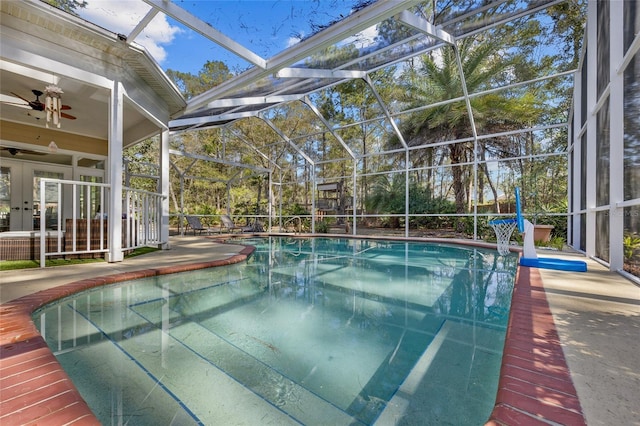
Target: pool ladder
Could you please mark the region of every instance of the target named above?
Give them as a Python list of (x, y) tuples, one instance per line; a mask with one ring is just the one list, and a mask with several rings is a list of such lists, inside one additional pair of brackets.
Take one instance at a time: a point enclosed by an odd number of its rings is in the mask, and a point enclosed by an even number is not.
[(299, 234), (302, 233), (302, 220), (300, 216), (294, 216), (289, 219), (283, 224), (283, 229), (287, 229), (287, 225), (290, 224), (294, 224), (292, 223), (296, 220), (298, 221), (298, 225), (297, 232), (295, 226), (294, 227), (294, 235), (295, 233)]

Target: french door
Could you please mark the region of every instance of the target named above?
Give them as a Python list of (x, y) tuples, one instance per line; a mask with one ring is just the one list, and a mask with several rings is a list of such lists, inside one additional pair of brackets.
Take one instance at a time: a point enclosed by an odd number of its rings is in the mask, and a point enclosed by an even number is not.
[(57, 229), (57, 213), (64, 207), (59, 204), (59, 198), (55, 185), (46, 194), (45, 205), (40, 206), (40, 178), (69, 179), (72, 173), (71, 167), (60, 166), (56, 165), (24, 162), (3, 159), (0, 169), (0, 231), (25, 231), (40, 230), (40, 215), (45, 215), (47, 230)]

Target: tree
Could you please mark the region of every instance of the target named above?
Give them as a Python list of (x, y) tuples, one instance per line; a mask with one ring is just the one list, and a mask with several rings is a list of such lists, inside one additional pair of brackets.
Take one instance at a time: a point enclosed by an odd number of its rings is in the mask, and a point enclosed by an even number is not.
[(233, 76), (226, 64), (220, 61), (207, 61), (203, 66), (197, 75), (168, 69), (166, 73), (171, 78), (181, 91), (185, 98), (189, 99), (210, 89), (219, 85)]
[[(182, 190), (186, 206), (191, 213), (212, 214), (222, 209), (226, 204), (226, 198), (227, 189), (224, 183), (230, 174), (223, 165), (217, 164), (213, 165), (201, 160), (194, 161), (190, 158), (172, 157), (173, 166), (172, 172), (189, 170), (189, 176), (198, 176), (203, 179), (181, 179), (177, 173), (170, 173), (170, 191), (175, 212), (180, 210), (180, 204), (176, 196)], [(167, 69), (167, 74), (181, 90), (186, 99), (209, 90), (230, 78), (232, 74), (224, 63), (219, 61), (207, 61), (196, 75)], [(171, 142), (172, 148), (186, 152), (210, 156), (218, 159), (224, 157), (224, 138), (219, 130), (200, 130), (176, 135)], [(141, 163), (156, 163), (158, 156), (157, 140), (150, 139), (128, 149), (124, 155), (134, 160), (130, 163), (135, 167), (140, 168)], [(135, 186), (151, 190), (148, 186), (153, 185), (138, 178), (134, 182)]]
[[(567, 147), (560, 130), (544, 136), (539, 132), (508, 134), (546, 122), (559, 123), (566, 118), (570, 85), (545, 80), (504, 90), (494, 90), (512, 83), (529, 81), (561, 69), (572, 69), (576, 55), (563, 60), (564, 45), (574, 53), (578, 51), (580, 12), (559, 5), (537, 13), (547, 13), (546, 26), (528, 16), (456, 40), (456, 47), (447, 46), (396, 63), (394, 54), (413, 44), (397, 46), (415, 31), (393, 19), (386, 20), (378, 25), (375, 43), (385, 49), (358, 49), (355, 43), (334, 44), (308, 58), (303, 66), (312, 69), (366, 69), (371, 63), (378, 67), (365, 79), (335, 80), (335, 85), (313, 92), (308, 96), (331, 126), (328, 130), (304, 103), (295, 101), (261, 111), (287, 138), (281, 136), (258, 118), (239, 120), (216, 129), (192, 131), (173, 137), (172, 146), (181, 150), (270, 169), (285, 184), (277, 188), (283, 193), (284, 204), (310, 206), (312, 178), (335, 181), (352, 175), (354, 167), (358, 169), (356, 200), (377, 212), (402, 214), (406, 205), (404, 184), (409, 180), (409, 205), (411, 212), (422, 213), (438, 199), (449, 209), (454, 199), (457, 214), (468, 213), (474, 201), (482, 202), (482, 194), (492, 195), (499, 212), (498, 197), (508, 193), (508, 187), (526, 182), (538, 191), (559, 188), (554, 182), (562, 177), (562, 153)], [(227, 199), (225, 184), (212, 183), (216, 178), (225, 183), (238, 170), (218, 163), (181, 159), (176, 161), (194, 176), (205, 176), (208, 180), (186, 182), (185, 194), (203, 205), (224, 206)], [(202, 93), (230, 78), (232, 74), (223, 62), (207, 61), (197, 75), (171, 70), (167, 72), (188, 99)], [(459, 0), (454, 2), (423, 2), (410, 10), (438, 25), (446, 18), (477, 9), (477, 1)], [(263, 185), (244, 174), (235, 180), (229, 192), (233, 201), (259, 210)], [(522, 7), (518, 2), (500, 2), (474, 15), (474, 21), (492, 20)], [(501, 184), (488, 164), (493, 160), (546, 154), (558, 154), (557, 158), (519, 159), (500, 163), (510, 174)], [(474, 134), (466, 101), (449, 101), (464, 96), (461, 70), (469, 93), (475, 128), (479, 135), (494, 134), (507, 135), (473, 140)], [(388, 108), (410, 150), (406, 151), (384, 113), (383, 107)], [(557, 191), (536, 199), (546, 207), (557, 205)], [(300, 150), (318, 164), (315, 176)], [(357, 157), (353, 162), (335, 133)], [(391, 194), (381, 190), (384, 185), (401, 192)], [(380, 105), (369, 83), (370, 81), (385, 105)], [(459, 232), (464, 228), (464, 220), (457, 223)], [(275, 195), (269, 192), (269, 200), (275, 202)], [(485, 96), (476, 94), (491, 89)]]
[[(373, 179), (371, 193), (366, 197), (365, 204), (368, 212), (379, 214), (389, 214), (400, 215), (404, 213), (405, 209), (405, 177), (403, 173), (396, 172), (383, 175), (376, 175)], [(401, 219), (397, 216), (393, 216), (388, 219), (390, 228), (399, 228)]]
[(73, 15), (78, 16), (77, 9), (81, 9), (86, 7), (88, 3), (84, 0), (79, 1), (77, 0), (45, 0), (45, 2), (64, 11)]
[[(540, 58), (531, 59), (529, 54), (540, 42), (536, 39), (541, 33), (538, 22), (533, 20), (495, 28), (488, 33), (462, 39), (455, 47), (446, 47), (422, 56), (415, 67), (407, 67), (401, 81), (407, 94), (404, 102), (419, 111), (412, 114), (402, 123), (402, 130), (409, 147), (424, 146), (425, 150), (413, 157), (415, 162), (428, 161), (441, 157), (437, 152), (444, 152), (451, 171), (451, 190), (455, 196), (456, 213), (461, 214), (467, 213), (473, 186), (472, 162), (477, 158), (484, 158), (488, 152), (498, 156), (512, 156), (514, 138), (500, 137), (478, 142), (477, 146), (467, 141), (473, 137), (468, 108), (464, 101), (446, 102), (464, 94), (460, 72), (464, 75), (467, 92), (472, 94), (507, 84), (512, 81), (525, 81), (544, 73), (551, 65), (551, 61)], [(544, 112), (543, 107), (548, 96), (538, 84), (471, 98), (470, 103), (477, 134), (492, 134), (521, 129), (538, 123)], [(497, 190), (491, 181), (491, 177), (484, 162), (479, 169), (485, 176), (479, 181), (490, 186), (497, 200)], [(391, 138), (390, 149), (399, 146), (397, 139)], [(464, 231), (464, 222), (458, 220), (457, 231)], [(421, 105), (442, 104), (429, 109), (420, 109)], [(460, 141), (442, 146), (438, 142)], [(462, 67), (458, 66), (458, 55)]]

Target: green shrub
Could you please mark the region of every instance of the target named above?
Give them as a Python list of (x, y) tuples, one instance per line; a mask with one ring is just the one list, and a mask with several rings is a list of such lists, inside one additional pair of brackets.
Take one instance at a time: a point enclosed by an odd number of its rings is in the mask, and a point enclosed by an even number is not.
[(551, 237), (550, 241), (547, 242), (543, 241), (535, 241), (535, 245), (538, 247), (550, 247), (558, 250), (562, 250), (564, 247), (565, 242), (564, 238), (555, 236), (557, 237)]
[(329, 224), (324, 220), (319, 220), (321, 221), (317, 221), (315, 225), (315, 232), (318, 233), (328, 233), (329, 231)]
[[(488, 241), (496, 241), (496, 236), (495, 231), (488, 223), (488, 218), (478, 217), (477, 230), (477, 236), (482, 239)], [(473, 217), (464, 217), (465, 233), (470, 236), (473, 236), (474, 230), (474, 222)]]
[(296, 203), (290, 206), (283, 207), (283, 216), (305, 216), (310, 215), (309, 211), (308, 211), (302, 206)]
[(631, 260), (637, 253), (640, 249), (640, 237), (638, 234), (634, 233), (625, 232), (623, 239), (623, 246), (624, 258), (627, 262)]

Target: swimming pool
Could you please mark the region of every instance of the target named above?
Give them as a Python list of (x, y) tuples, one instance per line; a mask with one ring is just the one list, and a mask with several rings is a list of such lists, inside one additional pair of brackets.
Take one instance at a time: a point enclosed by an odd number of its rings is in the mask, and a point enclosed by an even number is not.
[(492, 250), (451, 245), (350, 239), (271, 238), (246, 240), (258, 248), (247, 263), (145, 279), (88, 291), (36, 312), (34, 318), (44, 338), (102, 423), (153, 424), (388, 424), (396, 421), (405, 424), (483, 424), (493, 407), (517, 259), (515, 255), (502, 257)]

